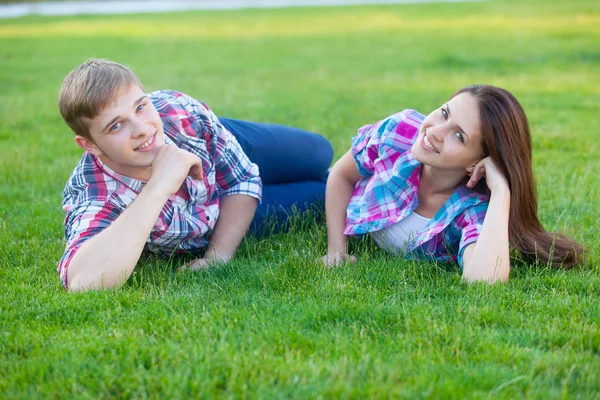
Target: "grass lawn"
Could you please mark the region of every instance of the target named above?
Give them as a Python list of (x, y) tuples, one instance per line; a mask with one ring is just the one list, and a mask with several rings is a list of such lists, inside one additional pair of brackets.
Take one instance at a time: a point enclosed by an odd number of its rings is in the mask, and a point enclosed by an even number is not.
[[(495, 2), (213, 12), (130, 16), (40, 17), (0, 20), (0, 398), (396, 398), (598, 398), (600, 394), (600, 283), (598, 221), (600, 214), (600, 146), (600, 2), (599, 1)], [(367, 241), (353, 241), (358, 264), (328, 271), (313, 261), (326, 251), (325, 226), (310, 219), (297, 221), (290, 234), (244, 242), (234, 262), (206, 273), (174, 273), (178, 261), (145, 256), (124, 288), (100, 293), (66, 294), (54, 268), (64, 248), (61, 201), (64, 184), (81, 154), (57, 109), (57, 95), (63, 76), (88, 57), (104, 57), (130, 65), (149, 89), (177, 89), (207, 102), (218, 115), (294, 125), (321, 133), (333, 142), (337, 158), (346, 151), (356, 128), (408, 107), (427, 113), (464, 85), (486, 82), (507, 88), (521, 100), (531, 122), (541, 221), (550, 230), (562, 230), (590, 248), (589, 268), (565, 272), (528, 264), (514, 267), (507, 285), (463, 284), (458, 267), (394, 259)]]

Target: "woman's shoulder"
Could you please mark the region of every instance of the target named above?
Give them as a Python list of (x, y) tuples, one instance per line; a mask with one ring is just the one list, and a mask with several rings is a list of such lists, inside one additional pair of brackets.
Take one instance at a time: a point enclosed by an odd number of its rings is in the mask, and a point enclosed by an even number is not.
[(379, 121), (376, 125), (377, 125), (388, 131), (400, 131), (408, 129), (411, 132), (419, 128), (425, 118), (424, 115), (415, 110), (411, 109), (406, 109), (390, 115), (386, 118)]
[(390, 116), (381, 122), (380, 130), (381, 140), (382, 144), (387, 144), (388, 146), (395, 147), (401, 145), (400, 147), (408, 149), (413, 143), (418, 136), (419, 130), (425, 116), (414, 110), (410, 109), (406, 109)]
[(416, 111), (411, 109), (407, 109), (393, 114), (373, 124), (367, 124), (358, 129), (358, 136), (374, 136), (382, 138), (392, 136), (398, 136), (412, 140), (417, 134), (424, 117), (423, 115)]
[(401, 123), (406, 124), (419, 127), (425, 118), (426, 116), (417, 111), (413, 109), (405, 109), (400, 111), (392, 116)]

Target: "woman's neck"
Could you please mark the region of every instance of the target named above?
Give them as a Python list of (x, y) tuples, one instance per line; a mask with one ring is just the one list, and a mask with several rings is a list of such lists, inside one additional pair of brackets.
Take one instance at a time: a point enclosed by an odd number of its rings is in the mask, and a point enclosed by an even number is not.
[(466, 175), (466, 171), (448, 170), (444, 170), (424, 165), (423, 164), (421, 171), (419, 183), (419, 192), (423, 194), (432, 195), (451, 195), (459, 187)]

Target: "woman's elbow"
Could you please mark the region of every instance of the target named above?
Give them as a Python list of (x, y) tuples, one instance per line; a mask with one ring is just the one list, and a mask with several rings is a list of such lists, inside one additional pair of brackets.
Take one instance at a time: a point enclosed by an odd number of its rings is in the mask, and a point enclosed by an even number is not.
[(463, 269), (462, 277), (467, 283), (480, 282), (485, 282), (489, 284), (502, 283), (507, 282), (509, 277), (509, 267), (507, 267), (490, 271), (479, 271), (474, 268), (469, 268), (468, 266)]

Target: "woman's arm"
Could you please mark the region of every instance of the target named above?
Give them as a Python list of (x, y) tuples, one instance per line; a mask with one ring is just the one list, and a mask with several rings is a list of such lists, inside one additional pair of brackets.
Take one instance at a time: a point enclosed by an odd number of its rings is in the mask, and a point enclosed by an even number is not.
[(355, 162), (351, 151), (348, 151), (335, 163), (330, 172), (327, 183), (326, 190), (326, 215), (328, 239), (328, 252), (327, 256), (323, 257), (323, 262), (327, 265), (336, 265), (348, 259), (346, 246), (347, 242), (347, 237), (343, 234), (346, 223), (346, 211), (353, 193), (356, 182), (363, 178), (359, 171)]
[(491, 193), (488, 209), (485, 218), (478, 240), (465, 248), (463, 258), (463, 277), (467, 282), (480, 281), (485, 281), (492, 283), (500, 281), (504, 282), (508, 279), (510, 270), (509, 247), (509, 237), (508, 233), (510, 204), (510, 191), (506, 179), (490, 158), (488, 156), (476, 165), (467, 186), (472, 187), (484, 176)]

